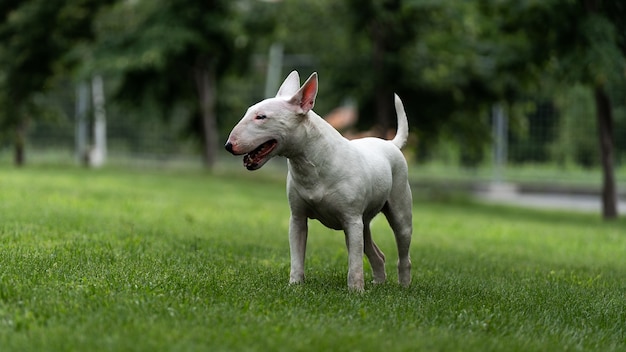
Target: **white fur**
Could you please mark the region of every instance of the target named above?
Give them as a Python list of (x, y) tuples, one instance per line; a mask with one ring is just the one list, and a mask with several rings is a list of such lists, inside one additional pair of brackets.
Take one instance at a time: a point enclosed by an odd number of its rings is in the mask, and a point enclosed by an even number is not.
[(311, 110), (317, 93), (317, 73), (312, 74), (301, 88), (297, 71), (293, 71), (282, 84), (276, 97), (264, 100), (250, 107), (242, 119), (233, 129), (226, 144), (226, 149), (235, 155), (248, 154), (268, 140), (276, 140), (275, 148), (264, 157), (247, 166), (251, 169), (258, 169), (275, 154), (288, 157), (287, 193), (291, 211), (289, 234), (291, 260), (290, 283), (300, 283), (304, 281), (304, 266), (307, 236), (307, 222), (309, 218), (318, 220), (327, 227), (345, 232), (349, 258), (348, 287), (361, 292), (364, 287), (363, 262), (362, 258), (365, 253), (372, 267), (374, 283), (383, 283), (386, 279), (383, 254), (373, 241), (370, 230), (370, 221), (380, 212), (384, 213), (395, 235), (399, 255), (398, 264), (399, 283), (407, 287), (411, 282), (409, 250), (412, 231), (412, 197), (408, 182), (407, 164), (400, 149), (406, 142), (408, 134), (408, 124), (400, 97), (395, 96), (395, 105), (398, 118), (398, 133), (392, 141), (375, 138), (365, 138), (349, 141)]

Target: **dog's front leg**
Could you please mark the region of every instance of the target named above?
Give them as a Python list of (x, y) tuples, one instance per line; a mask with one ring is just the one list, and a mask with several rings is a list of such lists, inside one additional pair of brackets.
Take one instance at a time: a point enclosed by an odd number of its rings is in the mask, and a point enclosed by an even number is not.
[(292, 213), (290, 220), (289, 233), (290, 253), (291, 261), (290, 278), (289, 283), (292, 284), (302, 283), (304, 280), (304, 266), (306, 247), (308, 229), (307, 222), (307, 218), (302, 216), (297, 216)]
[(348, 251), (349, 268), (348, 273), (348, 288), (352, 290), (360, 292), (364, 290), (364, 280), (363, 257), (364, 250), (363, 227), (363, 223), (361, 219), (351, 222), (345, 229), (346, 243)]

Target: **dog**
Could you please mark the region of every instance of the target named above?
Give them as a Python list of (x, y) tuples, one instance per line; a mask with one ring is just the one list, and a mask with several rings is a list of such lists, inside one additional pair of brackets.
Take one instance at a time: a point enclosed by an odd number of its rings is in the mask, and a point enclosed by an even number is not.
[(329, 228), (344, 231), (348, 252), (349, 266), (347, 280), (348, 288), (355, 291), (364, 291), (363, 252), (371, 264), (374, 284), (386, 282), (385, 256), (373, 241), (370, 229), (370, 222), (380, 211), (384, 214), (395, 235), (398, 253), (398, 282), (407, 288), (411, 281), (411, 263), (409, 251), (412, 233), (412, 197), (409, 185), (407, 164), (401, 149), (406, 143), (408, 135), (408, 123), (402, 102), (398, 96), (394, 97), (398, 123), (397, 135), (390, 141), (372, 137), (348, 140), (313, 111), (318, 88), (317, 73), (313, 73), (301, 87), (298, 72), (292, 71), (280, 87), (275, 97), (266, 99), (248, 108), (244, 116), (231, 132), (225, 145), (226, 150), (235, 155), (243, 155), (243, 164), (249, 170), (257, 170), (273, 157), (279, 155), (288, 158), (287, 192), (291, 213), (289, 225), (290, 263), (290, 285), (304, 282), (304, 266), (308, 228), (308, 219), (316, 219)]

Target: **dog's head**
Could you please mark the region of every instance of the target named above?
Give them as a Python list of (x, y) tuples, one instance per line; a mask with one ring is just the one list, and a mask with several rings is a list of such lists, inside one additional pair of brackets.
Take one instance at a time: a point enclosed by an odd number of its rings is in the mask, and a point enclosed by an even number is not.
[(234, 155), (244, 155), (243, 161), (245, 167), (249, 170), (255, 170), (260, 168), (275, 155), (280, 155), (285, 144), (301, 121), (314, 106), (318, 85), (317, 74), (313, 73), (301, 87), (298, 73), (293, 70), (281, 85), (276, 96), (262, 101), (250, 107), (237, 125), (232, 130), (226, 143), (225, 148)]

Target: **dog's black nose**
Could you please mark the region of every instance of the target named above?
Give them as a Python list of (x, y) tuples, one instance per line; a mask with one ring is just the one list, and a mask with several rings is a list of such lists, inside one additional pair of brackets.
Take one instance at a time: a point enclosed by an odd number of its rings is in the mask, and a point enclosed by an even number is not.
[(228, 152), (233, 153), (233, 147), (232, 143), (228, 142), (225, 144), (225, 148)]

